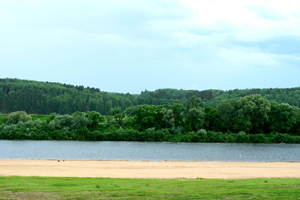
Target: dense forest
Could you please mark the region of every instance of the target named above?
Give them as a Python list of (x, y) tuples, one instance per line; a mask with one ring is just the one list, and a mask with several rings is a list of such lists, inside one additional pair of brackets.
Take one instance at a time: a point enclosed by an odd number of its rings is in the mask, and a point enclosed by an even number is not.
[[(3, 114), (0, 115), (0, 139), (24, 139), (93, 140), (157, 141), (215, 142), (277, 142), (300, 143), (300, 108), (296, 107), (300, 89), (259, 89), (226, 91), (214, 90), (200, 91), (165, 89), (152, 92), (144, 91), (140, 95), (122, 94), (102, 92), (98, 89), (54, 83), (50, 83), (12, 79), (1, 79), (0, 100), (0, 107)], [(294, 102), (294, 106), (287, 103), (280, 103), (285, 100), (289, 102)], [(49, 115), (36, 115), (38, 114), (51, 114)]]
[(210, 106), (215, 108), (223, 101), (229, 99), (238, 99), (253, 94), (258, 94), (270, 101), (275, 101), (279, 103), (286, 103), (292, 106), (300, 107), (300, 87), (296, 88), (280, 89), (250, 89), (238, 90), (238, 89), (226, 91), (218, 90), (207, 90), (201, 91), (193, 90), (159, 89), (155, 91), (143, 91), (139, 94), (131, 94), (111, 93), (100, 91), (100, 89), (66, 84), (23, 80), (5, 78), (7, 79), (0, 79), (0, 112), (4, 113), (8, 113), (21, 110), (31, 114), (48, 114), (52, 113), (67, 114), (71, 114), (77, 111), (85, 112), (88, 111), (96, 111), (105, 116), (111, 108), (120, 107), (123, 112), (128, 107), (146, 104), (151, 105), (159, 105), (172, 104), (174, 100), (179, 100), (185, 107), (187, 99), (193, 96), (200, 98), (205, 104), (205, 106)]

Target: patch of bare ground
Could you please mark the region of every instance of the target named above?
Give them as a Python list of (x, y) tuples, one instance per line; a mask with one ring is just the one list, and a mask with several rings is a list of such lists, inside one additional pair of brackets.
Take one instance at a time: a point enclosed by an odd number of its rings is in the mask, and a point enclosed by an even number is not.
[(55, 194), (51, 193), (41, 192), (31, 192), (33, 191), (27, 192), (20, 192), (4, 191), (6, 192), (2, 192), (1, 195), (0, 199), (6, 200), (10, 199), (9, 200), (13, 199), (16, 200), (29, 200), (27, 199), (38, 200), (42, 199), (45, 200), (56, 199), (60, 199), (60, 195)]
[(32, 160), (4, 159), (0, 161), (0, 176), (35, 176), (58, 177), (100, 177), (123, 178), (208, 178), (231, 179), (264, 178), (300, 178), (300, 162), (221, 162), (181, 161), (163, 161), (159, 162), (147, 161), (114, 161), (92, 160), (67, 160), (58, 162), (57, 160)]

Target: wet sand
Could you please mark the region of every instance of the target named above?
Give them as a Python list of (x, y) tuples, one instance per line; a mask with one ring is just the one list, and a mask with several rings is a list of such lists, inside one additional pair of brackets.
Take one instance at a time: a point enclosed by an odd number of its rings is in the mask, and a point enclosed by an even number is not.
[(34, 160), (6, 159), (0, 159), (0, 176), (36, 176), (59, 177), (100, 177), (123, 178), (208, 178), (231, 179), (264, 178), (300, 178), (300, 162), (210, 162), (194, 161), (190, 162), (186, 161), (163, 161), (159, 162), (147, 161), (112, 161), (90, 160)]

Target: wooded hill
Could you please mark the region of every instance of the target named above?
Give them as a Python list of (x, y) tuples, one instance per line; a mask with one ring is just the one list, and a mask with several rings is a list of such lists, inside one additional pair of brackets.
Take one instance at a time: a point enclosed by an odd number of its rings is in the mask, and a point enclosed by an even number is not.
[(300, 87), (295, 88), (277, 89), (248, 89), (240, 90), (238, 89), (226, 91), (218, 90), (206, 90), (202, 91), (192, 90), (160, 89), (153, 91), (142, 91), (139, 95), (104, 92), (97, 88), (93, 88), (66, 84), (15, 79), (5, 78), (7, 79), (0, 79), (0, 112), (4, 113), (8, 113), (21, 110), (28, 113), (43, 114), (57, 113), (62, 114), (70, 114), (79, 111), (85, 112), (88, 111), (96, 111), (104, 115), (108, 114), (108, 111), (115, 107), (120, 107), (122, 111), (129, 107), (146, 104), (153, 105), (159, 105), (172, 104), (174, 100), (179, 100), (185, 107), (187, 99), (193, 96), (201, 98), (206, 106), (210, 106), (215, 107), (220, 104), (223, 100), (230, 99), (238, 99), (253, 94), (258, 94), (264, 97), (268, 100), (280, 103), (288, 103), (289, 105), (299, 107), (300, 105)]

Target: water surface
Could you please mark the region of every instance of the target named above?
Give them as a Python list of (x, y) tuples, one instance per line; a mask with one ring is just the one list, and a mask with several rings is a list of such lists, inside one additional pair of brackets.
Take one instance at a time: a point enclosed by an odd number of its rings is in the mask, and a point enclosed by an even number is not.
[(159, 142), (96, 142), (74, 141), (18, 141), (0, 140), (0, 159), (65, 159), (88, 160), (128, 160), (139, 161), (143, 160), (154, 161), (172, 160), (193, 161), (246, 161), (250, 162), (259, 161), (300, 161), (300, 144), (247, 144), (225, 143), (181, 143)]

